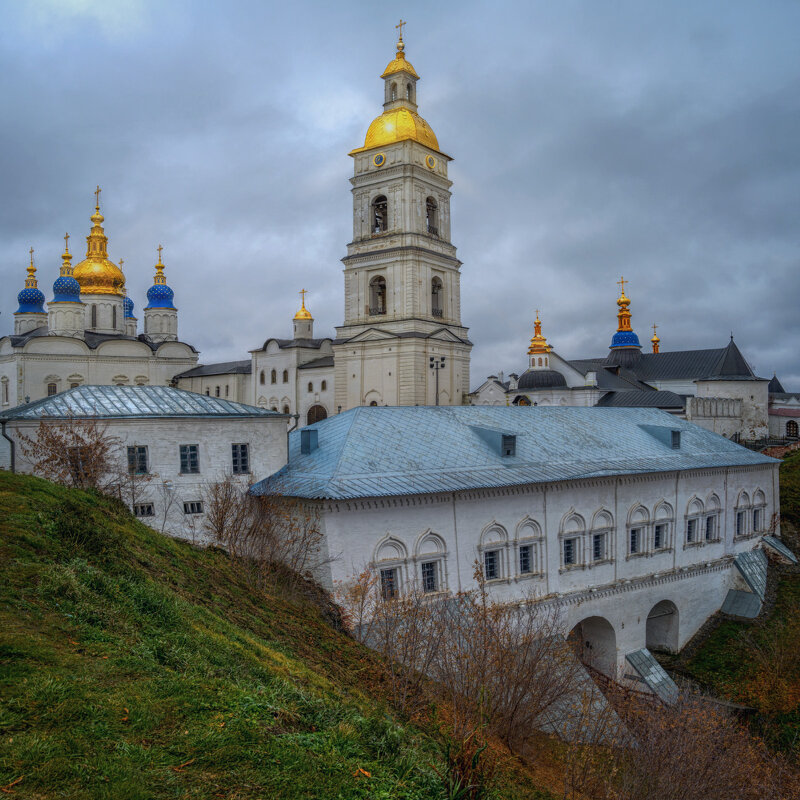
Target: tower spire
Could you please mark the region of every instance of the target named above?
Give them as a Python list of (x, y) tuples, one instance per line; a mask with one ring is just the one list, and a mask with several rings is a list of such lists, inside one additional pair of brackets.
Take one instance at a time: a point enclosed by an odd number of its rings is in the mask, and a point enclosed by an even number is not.
[(34, 249), (32, 246), (29, 251), (30, 257), (30, 262), (27, 268), (27, 277), (25, 283), (25, 288), (37, 288), (36, 269), (34, 262)]
[(299, 293), (301, 296), (301, 309), (295, 314), (294, 320), (309, 320), (313, 319), (312, 315), (306, 308), (304, 303), (305, 295), (309, 292), (303, 288)]
[(539, 311), (537, 308), (534, 324), (535, 331), (528, 350), (528, 355), (545, 354), (549, 353), (552, 348), (547, 342), (545, 337), (541, 334), (541, 322), (539, 318)]
[(653, 327), (653, 336), (650, 340), (652, 344), (652, 351), (655, 355), (659, 353), (659, 348), (660, 340), (657, 334), (657, 326), (654, 322)]

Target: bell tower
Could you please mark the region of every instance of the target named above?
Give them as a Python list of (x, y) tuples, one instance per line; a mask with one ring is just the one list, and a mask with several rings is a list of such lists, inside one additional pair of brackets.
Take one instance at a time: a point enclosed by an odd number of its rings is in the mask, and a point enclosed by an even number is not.
[[(344, 257), (345, 315), (334, 342), (336, 403), (342, 410), (361, 405), (461, 405), (469, 391), (469, 360), (472, 345), (461, 322), (460, 291), (460, 263), (451, 242), (449, 156), (441, 151), (433, 130), (417, 112), (417, 72), (405, 56), (401, 22), (395, 56), (381, 76), (384, 82), (383, 113), (370, 124), (363, 146), (352, 151), (353, 238)], [(437, 377), (430, 364), (444, 357), (444, 366), (438, 370), (438, 393), (436, 397)]]

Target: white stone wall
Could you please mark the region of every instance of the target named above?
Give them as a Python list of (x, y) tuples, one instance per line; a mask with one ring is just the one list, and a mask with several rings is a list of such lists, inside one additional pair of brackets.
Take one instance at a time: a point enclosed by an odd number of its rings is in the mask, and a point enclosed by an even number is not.
[[(155, 515), (151, 517), (141, 517), (141, 521), (169, 534), (202, 543), (208, 542), (203, 529), (204, 514), (184, 514), (184, 502), (203, 501), (204, 489), (208, 484), (221, 479), (232, 472), (232, 443), (245, 443), (249, 444), (250, 474), (241, 476), (241, 482), (255, 481), (278, 470), (287, 462), (287, 437), (285, 421), (282, 417), (241, 419), (213, 418), (175, 418), (108, 421), (107, 433), (121, 439), (120, 459), (127, 464), (127, 445), (142, 445), (148, 448), (149, 481), (134, 481), (125, 494), (129, 504), (153, 503)], [(26, 460), (19, 443), (20, 432), (34, 439), (39, 423), (12, 421), (6, 425), (7, 434), (16, 441), (16, 471), (33, 472), (32, 465)], [(180, 473), (180, 444), (199, 444), (199, 473), (186, 475)], [(0, 468), (8, 469), (10, 465), (10, 450), (8, 441), (0, 438)]]
[(697, 397), (733, 398), (741, 400), (742, 406), (742, 426), (740, 430), (741, 437), (747, 439), (759, 438), (768, 435), (768, 381), (762, 380), (728, 381), (720, 380), (718, 381), (697, 381)]
[(743, 406), (741, 398), (703, 397), (687, 397), (685, 418), (706, 429), (729, 438), (743, 430)]
[[(123, 333), (125, 328), (124, 321), (123, 297), (109, 294), (82, 294), (83, 308), (85, 316), (84, 328), (97, 333), (108, 334)], [(92, 308), (95, 308), (96, 325), (92, 325)]]
[[(679, 609), (679, 644), (685, 643), (711, 613), (719, 608), (732, 581), (731, 562), (736, 553), (753, 548), (778, 511), (778, 465), (628, 476), (487, 491), (329, 503), (323, 506), (322, 519), (330, 553), (338, 558), (323, 578), (328, 585), (350, 579), (367, 565), (397, 568), (401, 585), (420, 580), (421, 562), (436, 562), (444, 592), (474, 589), (473, 567), (487, 549), (500, 551), (500, 577), (488, 583), (493, 598), (511, 601), (529, 596), (564, 598), (568, 627), (589, 616), (604, 616), (616, 630), (619, 663), (627, 652), (645, 646), (643, 638), (650, 609), (661, 600), (672, 600)], [(532, 545), (535, 566), (532, 574), (520, 575), (518, 564), (520, 545)], [(606, 534), (607, 549), (600, 561), (593, 560), (592, 539), (594, 533)], [(564, 539), (577, 539), (577, 564), (564, 565)], [(665, 547), (654, 549), (655, 524), (667, 525)], [(642, 553), (630, 553), (630, 528), (639, 528)], [(762, 531), (752, 531), (752, 510), (755, 503), (761, 508)], [(697, 543), (687, 543), (687, 519), (696, 519)], [(735, 536), (737, 510), (745, 509), (746, 519), (742, 536)], [(717, 517), (711, 541), (705, 541), (705, 518)]]

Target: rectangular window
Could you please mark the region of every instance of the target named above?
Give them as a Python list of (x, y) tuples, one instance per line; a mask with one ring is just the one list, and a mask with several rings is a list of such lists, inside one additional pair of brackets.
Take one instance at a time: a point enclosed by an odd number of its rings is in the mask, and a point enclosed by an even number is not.
[(184, 502), (184, 514), (203, 514), (203, 505), (202, 501), (191, 501), (189, 502)]
[(605, 543), (606, 535), (601, 533), (597, 534), (593, 534), (592, 542), (593, 554), (592, 552), (593, 562), (601, 561), (606, 558), (605, 547)]
[(128, 473), (134, 475), (148, 474), (147, 450), (146, 446), (127, 446), (128, 468)]
[(753, 518), (752, 516), (753, 524), (753, 531), (756, 532), (760, 531), (762, 526), (762, 509), (753, 509)]
[(516, 435), (502, 435), (502, 440), (501, 447), (503, 456), (514, 456), (516, 452)]
[(57, 384), (53, 383), (49, 383), (47, 386), (47, 395), (49, 396), (53, 396), (58, 393), (57, 392)]
[(434, 592), (438, 591), (438, 585), (437, 562), (423, 562), (421, 565), (422, 586), (423, 592)]
[(394, 599), (398, 595), (397, 572), (396, 568), (380, 569), (381, 594), (384, 600)]
[(141, 504), (134, 504), (134, 515), (137, 517), (150, 517), (154, 516), (154, 508), (153, 504), (149, 503), (145, 503)]
[(493, 580), (500, 577), (499, 562), (499, 551), (495, 550), (484, 552), (484, 575), (486, 580)]
[(630, 554), (637, 554), (641, 552), (641, 528), (631, 528), (629, 536), (629, 544)]
[(573, 565), (577, 563), (577, 539), (575, 538), (564, 539), (563, 546), (563, 562), (565, 566)]
[(529, 574), (533, 572), (533, 545), (524, 545), (519, 547), (519, 570), (520, 574)]
[(249, 445), (245, 443), (243, 444), (232, 444), (232, 469), (234, 474), (244, 474), (249, 473)]
[(745, 526), (746, 522), (745, 517), (745, 511), (738, 511), (736, 514), (735, 524), (736, 528), (736, 536), (743, 536), (745, 533)]
[(200, 472), (199, 467), (199, 462), (198, 453), (199, 447), (196, 443), (191, 445), (180, 445), (180, 472), (183, 474), (197, 474)]
[(687, 543), (693, 543), (696, 541), (697, 529), (697, 519), (694, 518), (687, 520), (686, 537)]
[(705, 521), (705, 541), (711, 541), (715, 540), (716, 536), (716, 516), (708, 516)]
[(656, 524), (654, 528), (654, 549), (656, 550), (663, 549), (666, 545), (666, 525), (662, 523), (663, 524)]

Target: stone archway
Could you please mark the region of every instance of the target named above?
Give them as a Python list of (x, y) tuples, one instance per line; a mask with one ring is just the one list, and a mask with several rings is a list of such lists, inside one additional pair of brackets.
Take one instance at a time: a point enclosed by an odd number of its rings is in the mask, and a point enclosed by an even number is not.
[(655, 651), (677, 652), (679, 645), (679, 612), (675, 604), (669, 600), (663, 600), (656, 604), (649, 613), (646, 623), (646, 646), (648, 650)]
[(317, 404), (310, 407), (307, 413), (307, 424), (310, 425), (323, 420), (327, 418), (327, 410), (322, 406)]
[(592, 616), (582, 620), (575, 625), (569, 634), (569, 638), (575, 648), (577, 656), (582, 662), (612, 678), (616, 678), (617, 666), (617, 650), (615, 630), (610, 622), (602, 616)]

